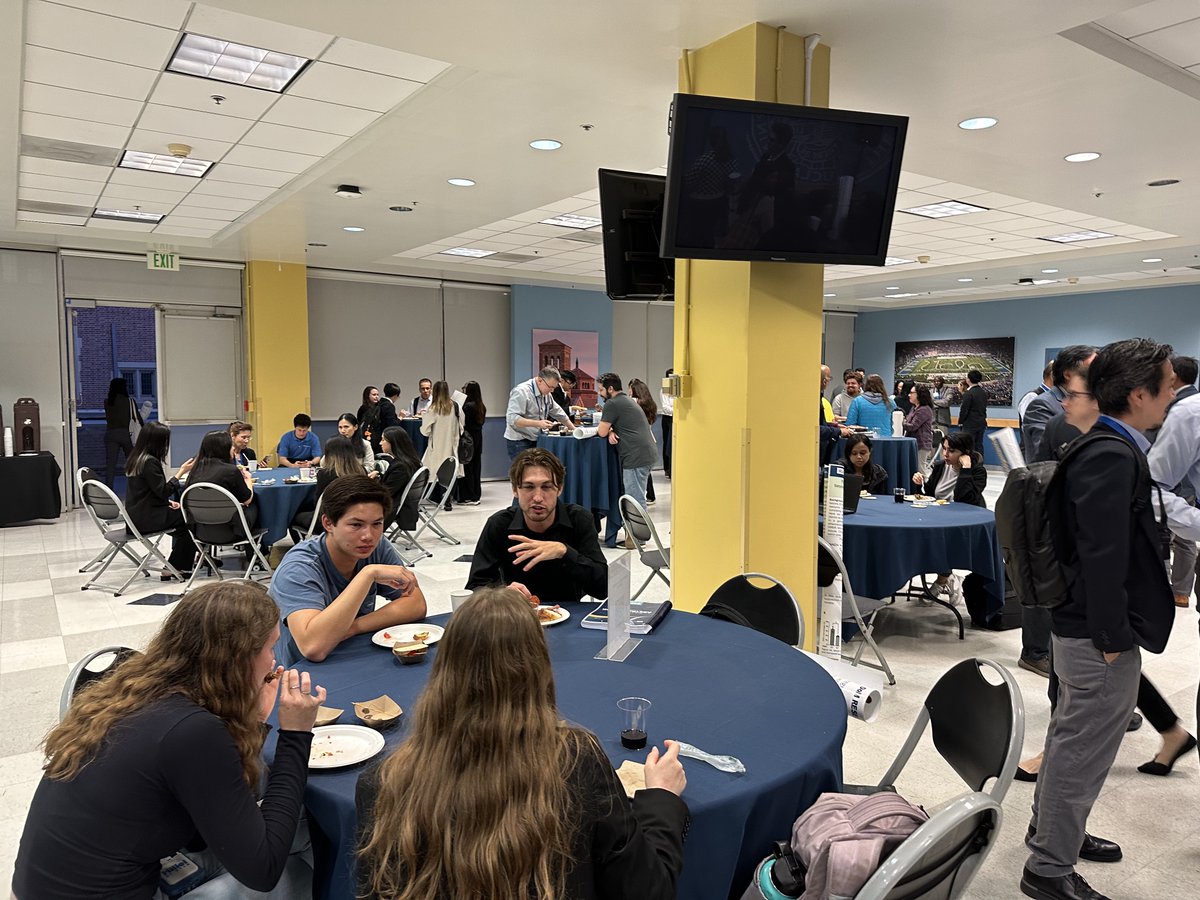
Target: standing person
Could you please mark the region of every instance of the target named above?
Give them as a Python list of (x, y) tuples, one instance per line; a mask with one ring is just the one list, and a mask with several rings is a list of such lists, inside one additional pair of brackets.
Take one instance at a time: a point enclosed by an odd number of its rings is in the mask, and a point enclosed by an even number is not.
[(875, 431), (879, 436), (893, 436), (892, 414), (894, 407), (887, 395), (881, 376), (872, 374), (867, 377), (864, 391), (851, 402), (847, 415), (846, 426), (863, 426)]
[(895, 384), (895, 389), (893, 397), (896, 407), (902, 414), (907, 415), (912, 407), (909, 395), (914, 383), (911, 381), (904, 381), (898, 380)]
[[(459, 439), (464, 428), (462, 412), (451, 398), (447, 382), (439, 380), (433, 386), (430, 404), (423, 413), (421, 433), (430, 439), (421, 462), (429, 469), (432, 477), (436, 478), (439, 466), (449, 457), (458, 458)], [(444, 508), (448, 511), (452, 509), (452, 499), (447, 494), (444, 498)], [(443, 499), (439, 486), (431, 496), (435, 502)], [(463, 476), (463, 467), (460, 461), (456, 470), (458, 479)]]
[(234, 446), (234, 460), (237, 465), (243, 467), (249, 467), (249, 462), (258, 460), (255, 451), (251, 449), (249, 445), (253, 437), (253, 426), (244, 422), (236, 421), (231, 423), (228, 430)]
[(400, 407), (400, 389), (397, 383), (389, 382), (384, 385), (383, 392), (384, 396), (379, 402), (378, 412), (380, 436), (386, 428), (398, 426), (403, 415), (403, 411)]
[(933, 403), (931, 393), (925, 385), (915, 385), (907, 392), (911, 410), (905, 415), (902, 427), (905, 435), (916, 439), (918, 448), (918, 469), (923, 472), (927, 467), (932, 451), (932, 443)]
[(554, 678), (544, 632), (528, 602), (513, 589), (479, 590), (454, 614), (443, 635), (429, 681), (416, 706), (409, 735), (380, 765), (367, 769), (357, 783), (356, 798), (362, 843), (358, 863), (361, 897), (392, 900), (427, 898), (522, 898), (546, 900), (629, 897), (657, 900), (674, 897), (683, 862), (683, 837), (689, 810), (680, 797), (687, 784), (675, 741), (666, 740), (664, 753), (652, 747), (645, 763), (646, 787), (628, 800), (598, 737), (564, 721), (557, 708)]
[(311, 433), (312, 420), (306, 413), (297, 413), (293, 420), (293, 430), (285, 433), (280, 439), (277, 450), (279, 464), (284, 467), (296, 468), (307, 466), (319, 465), (321, 448), (319, 440), (315, 434)]
[(1043, 373), (1042, 382), (1039, 386), (1023, 395), (1019, 400), (1017, 404), (1018, 418), (1022, 420), (1030, 404), (1039, 396), (1052, 389), (1053, 383), (1054, 359), (1046, 363)]
[[(1141, 667), (1140, 648), (1162, 653), (1176, 615), (1164, 568), (1145, 454), (1150, 445), (1140, 431), (1161, 424), (1172, 395), (1171, 347), (1145, 339), (1130, 339), (1107, 345), (1096, 356), (1088, 370), (1088, 387), (1101, 413), (1088, 438), (1056, 477), (1059, 486), (1046, 497), (1057, 557), (1077, 572), (1064, 603), (1052, 610), (1052, 666), (1060, 681), (1057, 705), (1051, 717), (1026, 843), (1031, 851), (1020, 882), (1022, 893), (1035, 898), (1101, 898), (1073, 868), (1082, 851), (1101, 842), (1086, 835), (1087, 818), (1115, 757), (1137, 698)], [(1102, 841), (1100, 859), (1119, 860), (1120, 847)]]
[[(597, 434), (617, 446), (621, 463), (624, 492), (645, 507), (646, 502), (645, 489), (650, 470), (655, 460), (654, 440), (645, 414), (635, 401), (623, 392), (621, 378), (613, 372), (602, 374), (598, 382), (605, 401)], [(626, 536), (626, 545), (632, 547), (632, 537)]]
[(1062, 349), (1051, 364), (1051, 387), (1038, 393), (1027, 405), (1021, 415), (1021, 426), (1024, 456), (1028, 461), (1039, 457), (1044, 433), (1049, 421), (1062, 411), (1065, 386), (1069, 376), (1074, 372), (1086, 371), (1096, 354), (1098, 348), (1090, 345), (1072, 345)]
[(423, 415), (433, 402), (433, 382), (427, 378), (422, 378), (419, 382), (419, 395), (413, 398), (409, 410), (409, 414), (413, 416), (419, 416)]
[(844, 389), (832, 400), (833, 423), (844, 423), (848, 414), (849, 408), (853, 401), (861, 392), (862, 386), (853, 370), (848, 370), (844, 378)]
[(831, 369), (826, 365), (822, 364), (820, 367), (821, 376), (820, 385), (820, 398), (822, 413), (822, 421), (826, 423), (834, 423), (834, 415), (831, 403), (825, 394), (825, 392), (831, 380)]
[(974, 449), (982, 455), (984, 451), (984, 440), (987, 424), (987, 394), (981, 383), (983, 379), (982, 373), (975, 368), (968, 372), (966, 380), (969, 386), (964, 393), (960, 404), (959, 419), (958, 423), (961, 430), (971, 435)]
[(552, 394), (554, 401), (558, 404), (562, 411), (570, 417), (572, 394), (577, 384), (577, 376), (570, 369), (561, 369), (560, 373), (561, 379), (559, 384), (554, 390)]
[[(278, 612), (262, 586), (253, 582), (235, 581), (200, 586), (179, 600), (145, 650), (115, 665), (111, 673), (80, 688), (63, 719), (45, 739), (46, 764), (25, 824), (14, 870), (13, 893), (21, 898), (112, 897), (159, 898), (160, 860), (196, 843), (209, 849), (201, 852), (206, 873), (226, 872), (223, 896), (244, 896), (244, 890), (273, 891), (270, 897), (296, 897), (311, 892), (311, 871), (305, 884), (302, 861), (289, 858), (301, 823), (313, 724), (326, 690), (313, 684), (309, 674), (276, 666), (271, 651), (279, 632)], [(260, 755), (268, 728), (265, 723), (278, 701), (278, 740), (260, 804), (255, 795), (263, 768)]]
[[(665, 476), (669, 481), (671, 478), (671, 466), (673, 451), (672, 437), (673, 433), (673, 411), (674, 397), (659, 389), (659, 412), (663, 439), (661, 451)], [(664, 377), (669, 377), (673, 375), (673, 368), (667, 368)]]
[(368, 386), (363, 389), (362, 402), (356, 414), (359, 436), (370, 443), (373, 451), (377, 451), (382, 430), (380, 423), (380, 393), (377, 387)]
[(115, 484), (118, 454), (123, 452), (126, 465), (133, 450), (133, 442), (130, 430), (131, 421), (143, 422), (142, 416), (129, 396), (127, 384), (124, 378), (113, 378), (110, 382), (104, 408), (106, 423), (104, 442), (106, 453), (106, 473), (107, 483), (111, 488)]
[(463, 465), (463, 477), (459, 480), (457, 487), (458, 501), (464, 505), (479, 505), (481, 501), (481, 474), (483, 443), (483, 430), (487, 409), (483, 400), (479, 383), (472, 380), (463, 385), (462, 391), (466, 398), (461, 411), (465, 430), (469, 433), (474, 444), (474, 454), (470, 462)]
[[(350, 442), (365, 472), (369, 474), (375, 471), (375, 454), (371, 442), (366, 437), (360, 420), (353, 413), (343, 413), (337, 420), (338, 434)], [(378, 437), (382, 438), (382, 431)]]
[(553, 367), (544, 367), (534, 378), (516, 385), (510, 393), (506, 411), (506, 428), (504, 433), (510, 462), (523, 450), (535, 448), (540, 429), (550, 427), (555, 420), (569, 426), (569, 418), (550, 396), (561, 380), (559, 370)]
[[(176, 499), (180, 488), (179, 477), (187, 477), (194, 464), (194, 459), (188, 459), (180, 466), (176, 476), (169, 479), (165, 476), (164, 464), (169, 451), (170, 429), (160, 422), (148, 422), (142, 429), (127, 462), (125, 472), (127, 480), (125, 503), (127, 512), (134, 525), (143, 535), (170, 531), (172, 539), (172, 548), (168, 561), (185, 579), (191, 575), (197, 550)], [(160, 576), (166, 582), (175, 577), (165, 569)]]
[[(645, 382), (635, 378), (629, 381), (629, 393), (645, 414), (651, 429), (658, 416), (658, 409)], [(646, 494), (647, 504), (655, 503), (655, 497), (651, 473), (647, 475)], [(653, 431), (651, 435), (653, 440)]]
[(940, 375), (933, 377), (931, 395), (933, 400), (935, 428), (944, 434), (949, 432), (951, 421), (950, 409), (953, 393), (952, 389), (947, 387), (944, 378)]

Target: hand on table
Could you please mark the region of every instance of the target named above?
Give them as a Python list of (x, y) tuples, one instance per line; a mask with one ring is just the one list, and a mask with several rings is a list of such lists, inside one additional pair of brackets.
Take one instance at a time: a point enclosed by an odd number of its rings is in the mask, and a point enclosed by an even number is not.
[(415, 575), (406, 567), (397, 565), (375, 564), (367, 567), (369, 575), (375, 583), (389, 587), (401, 589), (402, 597), (410, 594), (416, 585)]
[(535, 422), (537, 428), (547, 429), (553, 426), (554, 422), (548, 419), (540, 419)]
[(511, 535), (510, 540), (514, 542), (509, 548), (509, 552), (514, 554), (514, 563), (521, 567), (523, 571), (529, 571), (540, 562), (562, 558), (568, 550), (564, 543), (552, 541), (540, 541), (521, 535)]
[[(326, 698), (326, 690), (320, 686), (315, 687), (314, 693), (310, 673), (291, 670), (282, 673), (277, 680), (280, 682), (278, 719), (280, 730), (311, 731), (315, 722), (318, 708)], [(282, 671), (282, 667), (278, 667), (277, 672)]]
[(849, 427), (841, 426), (839, 430), (841, 437), (845, 438), (851, 436), (854, 432)]
[(657, 746), (652, 748), (645, 761), (645, 780), (647, 788), (661, 788), (680, 796), (685, 788), (687, 779), (683, 767), (678, 758), (679, 744), (673, 740), (667, 740), (663, 743), (667, 749), (661, 756)]

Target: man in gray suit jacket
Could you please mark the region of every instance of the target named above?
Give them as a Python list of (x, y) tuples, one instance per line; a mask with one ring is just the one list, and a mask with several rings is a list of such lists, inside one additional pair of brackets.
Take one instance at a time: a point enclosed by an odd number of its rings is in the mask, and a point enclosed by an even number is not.
[(1072, 345), (1062, 349), (1054, 360), (1052, 373), (1053, 385), (1051, 389), (1040, 394), (1030, 402), (1020, 420), (1026, 461), (1038, 458), (1043, 433), (1048, 422), (1061, 412), (1064, 389), (1068, 374), (1085, 369), (1096, 354), (1097, 348), (1087, 345)]

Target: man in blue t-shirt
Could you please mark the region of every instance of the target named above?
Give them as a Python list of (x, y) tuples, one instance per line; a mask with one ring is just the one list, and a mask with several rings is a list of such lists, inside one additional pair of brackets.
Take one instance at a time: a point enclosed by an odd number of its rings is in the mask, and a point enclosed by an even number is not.
[(321, 448), (319, 440), (315, 434), (311, 433), (312, 419), (304, 413), (298, 413), (293, 420), (294, 430), (284, 434), (278, 443), (277, 452), (279, 463), (285, 467), (296, 467), (318, 465), (321, 457)]
[[(320, 663), (345, 638), (419, 620), (426, 614), (426, 600), (414, 577), (390, 542), (381, 540), (385, 522), (393, 501), (387, 488), (361, 474), (336, 478), (321, 495), (321, 522), (325, 534), (301, 542), (286, 554), (271, 581), (269, 593), (280, 609), (281, 633), (275, 651), (278, 664), (290, 666), (302, 659)], [(391, 601), (376, 609), (377, 595)]]

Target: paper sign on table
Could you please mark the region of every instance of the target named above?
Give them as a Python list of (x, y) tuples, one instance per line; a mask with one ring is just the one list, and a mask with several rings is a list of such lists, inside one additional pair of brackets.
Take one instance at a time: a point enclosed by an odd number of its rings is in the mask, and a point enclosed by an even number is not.
[[(820, 628), (818, 634), (818, 651), (824, 658), (841, 659), (842, 599), (842, 581), (839, 573), (830, 585), (822, 590), (820, 614)], [(843, 541), (844, 478), (842, 466), (828, 465), (821, 476), (825, 478), (824, 503), (824, 521), (823, 536), (826, 542), (840, 555), (842, 551)]]
[(630, 577), (631, 555), (628, 551), (608, 563), (608, 594), (607, 605), (609, 610), (606, 634), (607, 638), (605, 646), (594, 658), (613, 661), (624, 661), (641, 642), (629, 637)]

